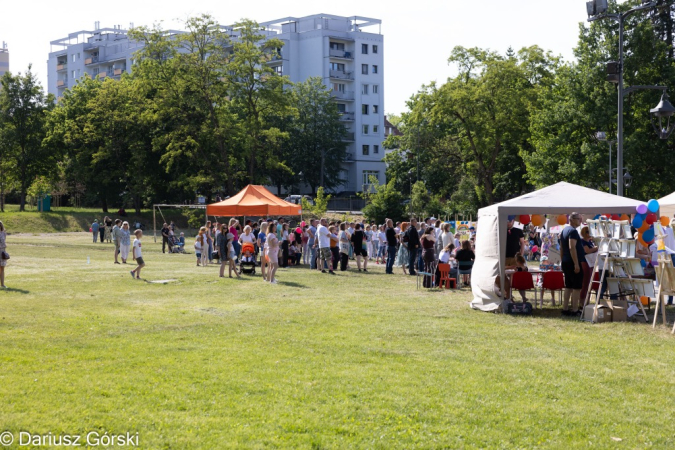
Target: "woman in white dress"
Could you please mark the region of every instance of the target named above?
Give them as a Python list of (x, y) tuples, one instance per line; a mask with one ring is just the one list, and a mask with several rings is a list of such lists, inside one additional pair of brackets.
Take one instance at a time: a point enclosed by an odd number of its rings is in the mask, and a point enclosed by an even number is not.
[(122, 227), (119, 232), (120, 248), (120, 255), (123, 264), (126, 264), (131, 245), (129, 224), (126, 220), (122, 225)]

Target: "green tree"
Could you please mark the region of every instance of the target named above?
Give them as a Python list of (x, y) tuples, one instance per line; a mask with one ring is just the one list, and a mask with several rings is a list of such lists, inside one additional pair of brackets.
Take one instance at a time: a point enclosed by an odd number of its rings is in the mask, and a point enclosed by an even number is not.
[(303, 213), (315, 218), (320, 218), (324, 216), (328, 209), (328, 203), (331, 198), (331, 195), (326, 195), (322, 186), (317, 189), (316, 195), (314, 199), (314, 205), (310, 204), (308, 200), (303, 197), (301, 201)]
[(53, 106), (53, 98), (45, 95), (43, 89), (32, 72), (30, 65), (26, 73), (14, 75), (7, 71), (0, 81), (2, 88), (0, 92), (0, 148), (0, 164), (2, 164), (4, 174), (6, 169), (11, 172), (18, 182), (20, 194), (20, 210), (25, 211), (27, 190), (35, 178), (42, 175), (50, 176), (54, 173), (59, 156), (57, 151), (50, 151), (43, 146), (42, 142), (45, 135), (45, 122), (48, 110)]
[(384, 223), (385, 218), (390, 218), (395, 221), (402, 219), (406, 216), (406, 208), (403, 202), (403, 197), (400, 192), (395, 186), (394, 180), (390, 180), (387, 184), (380, 184), (375, 180), (370, 181), (375, 187), (375, 192), (367, 195), (367, 204), (363, 211), (364, 215), (370, 220), (374, 220), (378, 223)]

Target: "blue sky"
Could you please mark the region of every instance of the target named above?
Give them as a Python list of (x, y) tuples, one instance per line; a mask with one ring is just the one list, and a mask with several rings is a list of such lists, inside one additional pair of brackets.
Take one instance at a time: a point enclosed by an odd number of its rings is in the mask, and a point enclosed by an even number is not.
[(249, 18), (261, 22), (285, 17), (323, 13), (350, 16), (357, 15), (381, 19), (384, 38), (385, 113), (401, 113), (405, 108), (405, 102), (420, 86), (433, 80), (441, 82), (453, 75), (454, 69), (446, 63), (453, 46), (481, 47), (503, 52), (510, 46), (516, 49), (535, 44), (571, 60), (578, 35), (578, 24), (586, 19), (585, 0), (420, 0), (416, 2), (405, 1), (344, 0), (336, 2), (260, 0), (243, 2), (165, 0), (161, 2), (118, 0), (110, 2), (57, 2), (42, 0), (23, 1), (3, 0), (0, 10), (0, 41), (7, 41), (10, 51), (10, 67), (13, 72), (24, 71), (31, 62), (42, 83), (46, 86), (46, 65), (50, 41), (61, 38), (74, 31), (93, 29), (95, 21), (100, 21), (103, 28), (119, 24), (126, 29), (131, 21), (137, 26), (163, 21), (166, 28), (177, 28), (185, 18), (207, 12), (223, 23), (232, 23), (242, 18)]

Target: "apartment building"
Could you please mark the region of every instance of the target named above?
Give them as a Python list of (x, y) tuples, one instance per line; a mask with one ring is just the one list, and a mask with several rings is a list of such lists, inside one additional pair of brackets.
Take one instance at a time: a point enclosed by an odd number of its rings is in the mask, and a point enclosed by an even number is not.
[(370, 176), (375, 176), (380, 183), (386, 183), (383, 144), (384, 136), (384, 91), (383, 36), (381, 32), (381, 20), (356, 16), (348, 17), (322, 14), (303, 17), (289, 17), (261, 23), (268, 33), (284, 42), (280, 58), (270, 63), (277, 73), (285, 75), (293, 82), (299, 82), (311, 77), (322, 77), (325, 85), (331, 88), (332, 95), (338, 106), (344, 124), (347, 129), (348, 157), (344, 169), (344, 191), (361, 191), (370, 188)]
[(2, 77), (5, 73), (9, 71), (9, 51), (6, 44), (3, 40), (2, 46), (0, 49), (0, 77)]
[(119, 79), (123, 73), (130, 69), (135, 51), (139, 48), (139, 44), (129, 39), (126, 31), (119, 25), (109, 28), (100, 28), (99, 22), (95, 22), (94, 30), (84, 30), (69, 34), (67, 37), (50, 42), (50, 50), (48, 62), (48, 92), (60, 98), (66, 89), (74, 86), (77, 80), (87, 74), (93, 77)]
[[(348, 156), (343, 171), (345, 182), (340, 190), (357, 192), (370, 188), (370, 176), (375, 176), (380, 183), (385, 183), (384, 149), (382, 143), (384, 139), (384, 92), (383, 37), (381, 33), (381, 20), (356, 16), (347, 17), (322, 14), (303, 17), (289, 17), (261, 23), (262, 32), (267, 38), (276, 37), (284, 42), (280, 57), (267, 63), (280, 75), (287, 75), (292, 82), (299, 82), (311, 77), (320, 77), (331, 90), (347, 132)], [(142, 45), (129, 39), (126, 31), (119, 26), (101, 29), (97, 21), (93, 31), (80, 31), (51, 42), (48, 64), (48, 92), (58, 97), (84, 75), (118, 78), (132, 67), (134, 54)], [(229, 27), (223, 27), (234, 40), (238, 34)], [(181, 33), (170, 29), (168, 33)]]

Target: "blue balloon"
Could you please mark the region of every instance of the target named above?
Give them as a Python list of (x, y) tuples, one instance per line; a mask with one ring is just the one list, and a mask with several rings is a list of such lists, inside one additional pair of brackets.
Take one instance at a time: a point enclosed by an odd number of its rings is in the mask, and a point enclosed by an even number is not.
[(514, 215), (509, 215), (508, 217), (508, 221), (512, 221), (514, 220), (516, 216)]
[(658, 211), (660, 207), (659, 202), (655, 199), (651, 199), (647, 204), (647, 205), (649, 212), (655, 213), (658, 212)]
[(645, 218), (646, 220), (647, 215), (646, 213), (644, 214), (637, 214), (636, 217), (638, 217), (644, 222)]
[(654, 230), (652, 229), (647, 229), (649, 230), (644, 231), (642, 235), (643, 240), (648, 243), (651, 242), (654, 238)]
[(601, 216), (601, 214), (597, 214), (594, 218), (593, 220), (598, 220)]
[(633, 220), (632, 224), (634, 228), (638, 229), (639, 228), (643, 225), (644, 220), (639, 216), (641, 215), (637, 215)]

